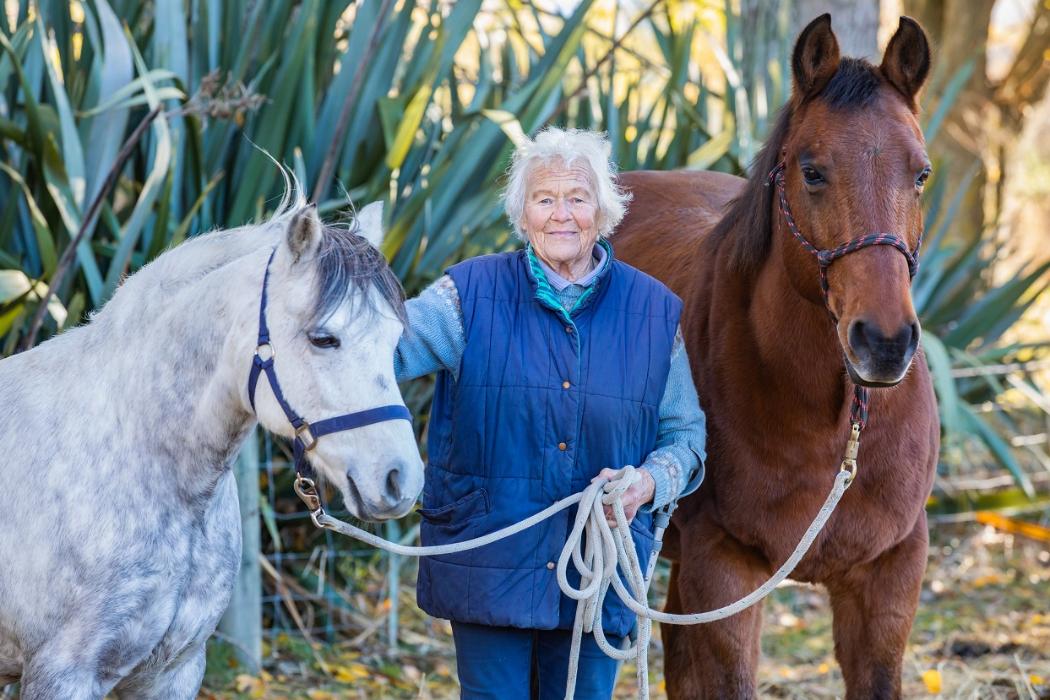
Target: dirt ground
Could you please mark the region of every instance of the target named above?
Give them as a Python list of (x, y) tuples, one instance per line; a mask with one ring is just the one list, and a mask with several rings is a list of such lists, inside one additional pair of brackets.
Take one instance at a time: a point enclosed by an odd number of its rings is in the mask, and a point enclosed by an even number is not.
[[(971, 523), (933, 526), (929, 565), (919, 608), (904, 663), (904, 696), (909, 697), (976, 698), (1050, 698), (1050, 543), (1004, 533), (989, 526)], [(458, 697), (450, 632), (447, 623), (427, 620), (414, 606), (412, 588), (404, 588), (400, 654), (390, 656), (379, 632), (364, 630), (353, 643), (312, 646), (293, 636), (280, 636), (274, 648), (265, 649), (268, 659), (263, 675), (254, 676), (239, 672), (231, 658), (217, 651), (210, 660), (208, 677), (200, 699), (283, 698), (322, 700), (337, 698), (408, 698), (437, 699)], [(762, 698), (842, 698), (845, 686), (833, 656), (828, 599), (821, 589), (794, 585), (778, 589), (766, 603), (759, 690)], [(651, 697), (665, 698), (658, 633), (654, 635), (650, 674)], [(622, 668), (615, 697), (624, 699), (637, 697), (633, 668)]]

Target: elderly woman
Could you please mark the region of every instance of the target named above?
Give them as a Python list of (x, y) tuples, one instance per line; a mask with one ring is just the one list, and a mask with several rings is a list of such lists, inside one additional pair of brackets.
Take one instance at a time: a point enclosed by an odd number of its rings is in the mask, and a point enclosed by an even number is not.
[[(695, 489), (702, 480), (705, 427), (679, 329), (680, 300), (658, 281), (615, 259), (607, 238), (623, 217), (628, 196), (616, 185), (605, 138), (592, 132), (549, 128), (516, 150), (504, 199), (507, 214), (525, 249), (470, 259), (454, 266), (407, 305), (409, 326), (394, 359), (399, 380), (438, 372), (430, 420), (421, 530), (422, 544), (435, 545), (473, 538), (512, 524), (583, 488), (596, 477), (614, 478), (624, 465), (639, 465), (641, 477), (622, 497), (641, 562), (647, 561), (653, 545), (651, 510)], [(463, 698), (561, 698), (564, 694), (576, 602), (561, 595), (554, 570), (574, 518), (566, 511), (512, 537), (474, 551), (420, 560), (417, 603), (429, 614), (451, 620)], [(586, 634), (581, 655), (575, 698), (611, 698), (617, 667)], [(617, 646), (631, 629), (635, 616), (611, 593), (601, 614), (607, 637)]]

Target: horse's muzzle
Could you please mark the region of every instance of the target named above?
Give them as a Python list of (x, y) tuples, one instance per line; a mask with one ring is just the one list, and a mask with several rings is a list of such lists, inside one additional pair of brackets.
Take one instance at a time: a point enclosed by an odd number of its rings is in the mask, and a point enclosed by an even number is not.
[(885, 336), (876, 324), (866, 322), (862, 319), (857, 319), (850, 322), (847, 336), (854, 361), (846, 360), (847, 370), (852, 381), (860, 386), (873, 387), (883, 387), (897, 385), (904, 377), (916, 352), (920, 335), (920, 326), (916, 320), (902, 325), (893, 336)]
[(402, 517), (408, 513), (416, 502), (417, 493), (413, 493), (409, 483), (409, 477), (411, 466), (401, 461), (396, 461), (390, 465), (384, 477), (376, 475), (377, 481), (382, 480), (378, 499), (365, 498), (355, 482), (355, 478), (362, 478), (361, 474), (355, 474), (355, 469), (348, 470), (349, 498), (347, 505), (361, 520), (380, 521)]

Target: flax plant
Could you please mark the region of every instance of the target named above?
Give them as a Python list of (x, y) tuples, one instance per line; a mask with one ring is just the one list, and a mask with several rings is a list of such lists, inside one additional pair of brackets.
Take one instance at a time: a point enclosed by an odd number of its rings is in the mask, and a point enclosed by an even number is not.
[[(276, 204), (284, 184), (270, 157), (292, 168), (304, 189), (331, 219), (351, 215), (353, 203), (384, 199), (388, 233), (383, 250), (411, 295), (457, 259), (514, 245), (499, 202), (502, 175), (515, 140), (549, 123), (608, 131), (621, 168), (710, 168), (743, 175), (788, 91), (790, 33), (783, 9), (741, 19), (731, 9), (665, 0), (623, 6), (584, 0), (562, 15), (540, 3), (484, 3), (480, 0), (379, 0), (364, 2), (313, 0), (22, 0), (10, 3), (0, 30), (0, 349), (4, 356), (78, 323), (107, 300), (122, 280), (167, 248), (203, 231), (259, 220)], [(1002, 339), (1045, 282), (1043, 265), (1001, 287), (967, 285), (990, 255), (986, 245), (958, 251), (942, 245), (939, 233), (951, 225), (960, 195), (933, 188), (927, 249), (915, 289), (947, 435), (979, 439), (1022, 486), (1027, 478), (1005, 436), (1016, 426), (973, 410), (1002, 391), (993, 381), (952, 377), (952, 368), (1035, 355), (1043, 349), (1003, 344)], [(422, 411), (428, 391), (425, 383), (407, 387), (411, 405)], [(938, 128), (950, 98), (932, 115), (927, 131)]]

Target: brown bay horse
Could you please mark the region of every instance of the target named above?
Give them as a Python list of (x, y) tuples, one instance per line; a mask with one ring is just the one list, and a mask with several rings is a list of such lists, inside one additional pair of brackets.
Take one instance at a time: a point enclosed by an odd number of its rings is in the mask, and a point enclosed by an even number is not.
[[(871, 386), (869, 413), (861, 434), (858, 475), (833, 516), (791, 578), (826, 586), (831, 600), (835, 649), (851, 699), (900, 696), (902, 658), (918, 603), (929, 543), (924, 505), (930, 491), (939, 450), (939, 424), (931, 381), (918, 341), (919, 328), (910, 293), (912, 262), (922, 237), (921, 192), (930, 167), (917, 117), (916, 96), (930, 68), (929, 46), (920, 25), (904, 17), (879, 66), (840, 56), (829, 16), (823, 15), (802, 31), (792, 55), (793, 93), (747, 180), (713, 172), (634, 172), (621, 175), (635, 199), (614, 240), (618, 256), (667, 283), (684, 300), (683, 331), (709, 429), (707, 476), (700, 490), (682, 501), (668, 536), (667, 552), (674, 561), (667, 611), (701, 612), (731, 603), (758, 587), (787, 559), (829, 492), (850, 434), (855, 385)], [(720, 622), (690, 627), (663, 626), (668, 693), (671, 698), (754, 698), (762, 619), (758, 606)], [(815, 253), (837, 250), (823, 276)]]

